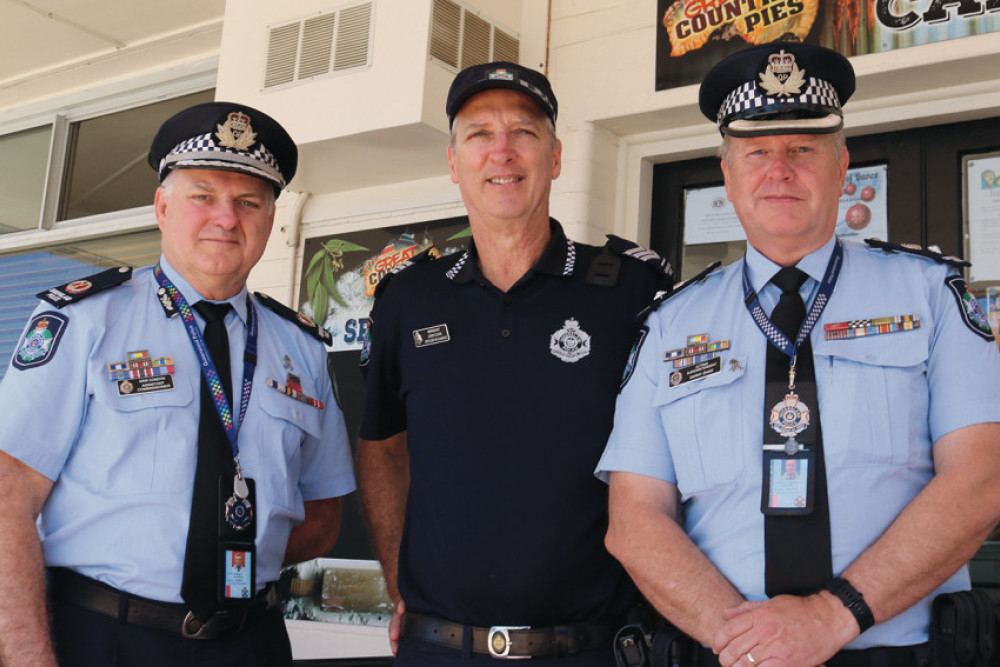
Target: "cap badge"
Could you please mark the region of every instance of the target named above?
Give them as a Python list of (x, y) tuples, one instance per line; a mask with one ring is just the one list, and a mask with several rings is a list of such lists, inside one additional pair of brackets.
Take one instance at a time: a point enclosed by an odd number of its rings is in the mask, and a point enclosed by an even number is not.
[(775, 97), (787, 97), (793, 95), (798, 95), (802, 93), (802, 88), (805, 83), (805, 72), (797, 66), (794, 54), (787, 53), (784, 49), (768, 57), (766, 70), (760, 73), (760, 85), (768, 96)]
[(235, 111), (228, 114), (226, 122), (221, 125), (216, 125), (219, 132), (215, 133), (221, 147), (233, 149), (239, 151), (247, 151), (254, 144), (257, 135), (252, 129), (249, 116), (243, 112)]
[(489, 80), (495, 80), (514, 81), (514, 75), (505, 69), (498, 69), (491, 72), (487, 75)]

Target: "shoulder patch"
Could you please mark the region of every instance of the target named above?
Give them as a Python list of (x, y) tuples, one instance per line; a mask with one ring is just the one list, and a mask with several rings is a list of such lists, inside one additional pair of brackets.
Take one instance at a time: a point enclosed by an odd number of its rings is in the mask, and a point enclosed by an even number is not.
[(414, 265), (440, 257), (440, 252), (435, 246), (431, 246), (413, 257), (391, 268), (379, 281), (375, 289), (374, 296), (375, 300), (377, 300), (388, 284), (392, 277), (398, 274)]
[(333, 341), (332, 335), (324, 328), (316, 323), (310, 318), (288, 307), (267, 295), (260, 292), (253, 293), (261, 303), (280, 316), (294, 323), (307, 333), (326, 345), (331, 345)]
[(132, 277), (132, 267), (122, 266), (109, 269), (96, 274), (55, 287), (50, 288), (35, 295), (39, 298), (58, 308), (80, 301), (87, 297), (123, 283)]
[(650, 305), (643, 309), (636, 317), (636, 321), (644, 321), (650, 314), (658, 309), (660, 305), (683, 290), (691, 285), (704, 281), (707, 277), (721, 266), (721, 261), (716, 261), (711, 264), (705, 269), (694, 277), (676, 284), (671, 290), (658, 293), (654, 298)]
[(882, 241), (878, 239), (871, 238), (865, 239), (865, 243), (870, 247), (876, 249), (881, 249), (887, 253), (904, 253), (916, 255), (928, 258), (941, 263), (947, 264), (959, 269), (971, 266), (971, 262), (952, 256), (946, 256), (941, 253), (939, 248), (935, 246), (931, 246), (927, 248), (912, 244), (895, 244)]
[(945, 278), (945, 283), (955, 297), (958, 304), (960, 314), (967, 327), (975, 334), (988, 341), (994, 341), (994, 336), (987, 317), (980, 306), (978, 301), (968, 288), (962, 277), (957, 275), (953, 275)]
[(43, 365), (53, 358), (56, 352), (62, 336), (69, 322), (69, 318), (56, 312), (44, 312), (35, 316), (26, 328), (26, 332), (19, 343), (11, 362), (14, 367), (22, 370), (26, 370)]
[(649, 327), (644, 325), (641, 328), (634, 342), (630, 351), (625, 369), (619, 385), (619, 392), (620, 394), (632, 376), (636, 366), (638, 357), (644, 342), (649, 332)]
[(633, 242), (614, 235), (607, 235), (608, 240), (605, 247), (609, 248), (617, 254), (632, 258), (650, 265), (654, 267), (664, 275), (669, 277), (673, 277), (673, 270), (669, 262), (655, 251), (639, 245)]

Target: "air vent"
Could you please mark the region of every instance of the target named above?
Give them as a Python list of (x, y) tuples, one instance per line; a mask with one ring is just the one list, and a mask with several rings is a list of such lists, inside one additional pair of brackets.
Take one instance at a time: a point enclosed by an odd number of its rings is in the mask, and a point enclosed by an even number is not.
[(270, 27), (264, 83), (266, 89), (369, 66), (371, 54), (372, 32), (372, 1), (347, 6), (306, 19)]
[(434, 0), (429, 55), (457, 70), (473, 65), (498, 60), (519, 62), (519, 37), (498, 27), (476, 11), (451, 0)]

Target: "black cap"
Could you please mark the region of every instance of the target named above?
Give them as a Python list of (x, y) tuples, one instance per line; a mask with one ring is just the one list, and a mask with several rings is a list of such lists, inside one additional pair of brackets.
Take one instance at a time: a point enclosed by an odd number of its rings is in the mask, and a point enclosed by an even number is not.
[(227, 102), (211, 102), (193, 106), (179, 112), (164, 122), (154, 138), (148, 156), (148, 162), (158, 173), (161, 182), (172, 169), (209, 169), (242, 172), (267, 180), (274, 186), (276, 193), (292, 179), (296, 171), (298, 154), (296, 145), (284, 128), (267, 114), (246, 105)]
[(843, 128), (842, 106), (855, 91), (855, 72), (847, 58), (833, 50), (806, 44), (783, 42), (773, 42), (748, 48), (727, 57), (714, 66), (706, 76), (700, 88), (699, 105), (703, 114), (718, 125), (721, 133), (736, 136), (749, 136), (783, 134), (832, 133)]
[(512, 62), (498, 61), (466, 68), (457, 75), (450, 88), (445, 108), (449, 119), (449, 126), (453, 125), (455, 117), (466, 101), (476, 94), (486, 90), (502, 88), (517, 90), (531, 97), (554, 125), (557, 116), (558, 104), (547, 78), (539, 72)]

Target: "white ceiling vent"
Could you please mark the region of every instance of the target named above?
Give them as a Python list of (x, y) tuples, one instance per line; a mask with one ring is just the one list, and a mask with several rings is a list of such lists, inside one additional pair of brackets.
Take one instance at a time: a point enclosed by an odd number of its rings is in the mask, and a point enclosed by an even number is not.
[(430, 56), (457, 70), (473, 65), (498, 60), (519, 62), (519, 40), (518, 36), (502, 29), (474, 10), (451, 0), (434, 0), (430, 44)]
[(372, 1), (347, 6), (294, 22), (270, 27), (264, 83), (264, 88), (268, 89), (331, 74), (369, 66), (371, 58), (372, 30)]

